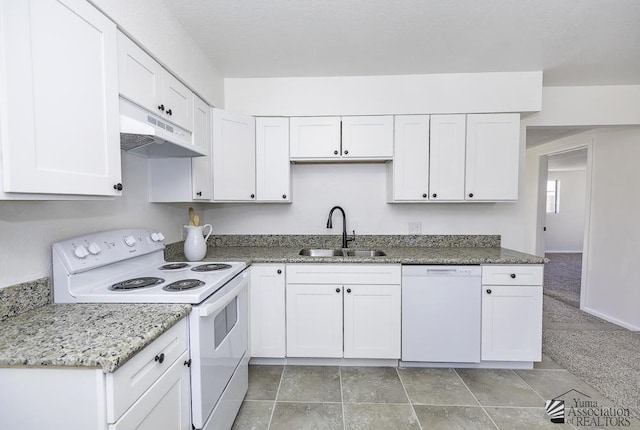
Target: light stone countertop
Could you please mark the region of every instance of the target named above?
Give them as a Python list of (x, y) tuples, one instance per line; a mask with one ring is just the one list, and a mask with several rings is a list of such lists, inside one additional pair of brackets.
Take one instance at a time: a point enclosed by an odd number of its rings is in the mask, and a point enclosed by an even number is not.
[(177, 304), (77, 304), (52, 304), (40, 307), (0, 322), (0, 367), (26, 366), (67, 367), (89, 367), (102, 368), (105, 373), (113, 372), (179, 321), (188, 315), (191, 310), (191, 305)]
[[(434, 265), (448, 264), (453, 265), (506, 264), (543, 264), (549, 261), (545, 258), (499, 247), (424, 247), (418, 246), (396, 247), (379, 247), (366, 249), (379, 249), (385, 252), (387, 256), (373, 257), (312, 257), (299, 255), (301, 247), (267, 246), (263, 247), (227, 246), (208, 247), (204, 261), (243, 261), (249, 264), (256, 263), (346, 263)], [(176, 261), (184, 260), (184, 256), (177, 252), (167, 256), (167, 258)]]

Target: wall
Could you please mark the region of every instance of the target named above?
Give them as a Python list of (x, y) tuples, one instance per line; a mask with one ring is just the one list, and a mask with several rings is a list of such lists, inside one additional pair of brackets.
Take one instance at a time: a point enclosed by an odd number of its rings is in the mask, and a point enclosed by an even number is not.
[(632, 329), (640, 331), (640, 313), (637, 308), (640, 301), (640, 292), (636, 271), (640, 257), (640, 230), (637, 225), (640, 218), (640, 200), (637, 195), (640, 184), (640, 177), (637, 171), (640, 158), (640, 126), (631, 129), (609, 130), (599, 130), (595, 137), (591, 202), (589, 251), (587, 265), (588, 284), (584, 304), (585, 310)]
[(571, 171), (550, 171), (548, 175), (548, 181), (555, 180), (559, 181), (559, 213), (546, 213), (546, 224), (547, 230), (545, 234), (546, 252), (582, 252), (583, 247), (585, 202), (586, 170), (573, 170)]
[(152, 204), (148, 202), (146, 159), (130, 155), (122, 154), (122, 169), (123, 183), (126, 187), (121, 198), (99, 201), (0, 201), (0, 288), (51, 275), (51, 246), (53, 242), (82, 234), (104, 230), (123, 228), (155, 228), (163, 231), (169, 243), (181, 240), (181, 226), (187, 219), (187, 204)]
[(343, 228), (339, 213), (334, 213), (334, 226), (332, 230), (326, 229), (327, 217), (330, 209), (335, 205), (340, 205), (346, 211), (348, 232), (355, 230), (357, 234), (408, 234), (408, 222), (422, 222), (422, 234), (502, 234), (503, 246), (517, 248), (521, 242), (520, 225), (512, 221), (518, 207), (518, 203), (480, 203), (386, 204), (386, 166), (382, 164), (297, 164), (293, 167), (293, 204), (236, 204), (214, 205), (206, 211), (204, 221), (212, 224), (215, 232), (221, 234), (304, 234), (339, 234)]
[[(340, 205), (346, 210), (348, 229), (363, 234), (408, 234), (408, 222), (422, 222), (422, 234), (501, 234), (503, 246), (521, 250), (524, 243), (522, 224), (518, 219), (521, 203), (417, 204), (386, 204), (386, 172), (384, 164), (328, 164), (324, 165), (293, 165), (293, 205), (216, 205), (206, 211), (207, 219), (218, 233), (334, 233), (342, 226), (337, 221), (333, 230), (326, 230), (326, 217), (332, 205)], [(339, 115), (413, 113), (496, 112), (538, 110), (541, 104), (541, 72), (509, 73), (307, 78), (225, 79), (225, 102), (227, 109), (255, 115)], [(524, 159), (524, 134), (521, 133), (521, 167)]]
[(216, 67), (206, 56), (203, 51), (160, 1), (154, 0), (89, 0), (119, 25), (117, 26), (141, 45), (166, 68), (179, 78), (211, 105), (218, 107), (224, 107), (224, 83), (221, 74)]
[[(123, 182), (126, 187), (121, 198), (106, 201), (38, 202), (0, 201), (0, 288), (51, 275), (51, 244), (58, 240), (95, 231), (134, 227), (152, 227), (163, 231), (169, 243), (181, 239), (181, 226), (186, 219), (186, 204), (179, 205), (153, 204), (148, 203), (146, 160), (123, 154)], [(211, 104), (224, 107), (224, 87), (221, 75), (200, 48), (160, 2), (153, 0), (91, 0), (94, 4), (118, 24), (120, 28), (140, 43), (168, 69), (178, 76)]]
[(526, 244), (539, 251), (544, 242), (540, 237), (542, 223), (536, 210), (544, 198), (537, 193), (542, 171), (546, 168), (540, 163), (541, 155), (572, 149), (586, 144), (589, 148), (587, 167), (591, 166), (591, 173), (587, 172), (587, 184), (591, 183), (591, 192), (587, 192), (588, 208), (585, 221), (589, 238), (584, 247), (581, 301), (581, 309), (633, 330), (640, 330), (640, 315), (637, 311), (640, 295), (632, 269), (640, 257), (640, 232), (637, 227), (637, 221), (640, 217), (640, 202), (634, 198), (640, 185), (638, 177), (636, 160), (640, 159), (640, 126), (623, 126), (612, 128), (601, 128), (540, 146), (528, 150), (526, 164), (528, 172), (524, 196), (525, 206), (530, 213), (526, 220), (537, 224), (526, 224), (527, 233)]
[(290, 78), (243, 78), (225, 79), (225, 103), (227, 109), (254, 115), (279, 116), (348, 115), (449, 113), (520, 112), (540, 111), (541, 106), (542, 72), (515, 72), (511, 73), (488, 73), (338, 77)]

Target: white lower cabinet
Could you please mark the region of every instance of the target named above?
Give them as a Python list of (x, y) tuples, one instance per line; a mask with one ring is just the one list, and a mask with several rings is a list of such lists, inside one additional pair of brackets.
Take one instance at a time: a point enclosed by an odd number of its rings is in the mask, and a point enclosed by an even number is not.
[(284, 358), (286, 353), (285, 326), (285, 264), (255, 264), (250, 267), (249, 308), (249, 323), (250, 351), (250, 357)]
[(399, 358), (401, 346), (401, 285), (344, 285), (344, 358)]
[(105, 374), (102, 369), (82, 367), (35, 368), (21, 367), (0, 369), (0, 419), (3, 428), (44, 428), (54, 430), (127, 430), (131, 429), (176, 430), (191, 430), (190, 395), (190, 369), (185, 363), (189, 359), (187, 323), (184, 318), (114, 372)]
[(188, 352), (184, 352), (162, 376), (157, 380), (153, 386), (140, 397), (136, 402), (116, 423), (108, 425), (110, 430), (146, 429), (150, 430), (163, 429), (190, 429), (190, 402), (189, 369), (183, 364), (188, 358)]
[(335, 358), (343, 356), (343, 327), (342, 323), (343, 309), (342, 285), (320, 284), (296, 284), (287, 286), (287, 357), (320, 357)]
[[(542, 329), (542, 266), (521, 266), (483, 266), (482, 317), (482, 336), (481, 357), (483, 361), (541, 361)], [(511, 281), (508, 285), (506, 279)]]
[(379, 359), (400, 359), (401, 308), (400, 265), (391, 265), (342, 264), (338, 265), (322, 264), (287, 264), (286, 306), (287, 324), (287, 357), (313, 357)]

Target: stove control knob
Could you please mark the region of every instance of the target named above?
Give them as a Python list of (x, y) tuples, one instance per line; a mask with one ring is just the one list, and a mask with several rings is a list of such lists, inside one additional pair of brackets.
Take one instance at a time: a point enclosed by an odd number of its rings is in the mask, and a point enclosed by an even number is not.
[(84, 246), (80, 245), (74, 249), (74, 255), (78, 258), (82, 259), (86, 258), (89, 254), (89, 251)]
[(157, 233), (159, 240), (160, 241), (164, 241), (165, 239), (164, 235), (160, 232), (157, 232)]
[(124, 241), (127, 246), (131, 247), (135, 245), (136, 241), (135, 237), (131, 235), (124, 237)]
[(89, 245), (88, 249), (89, 253), (93, 254), (91, 255), (96, 255), (100, 253), (101, 251), (100, 247), (94, 242), (93, 242)]
[(158, 233), (155, 232), (151, 234), (151, 238), (153, 242), (157, 242), (161, 240), (160, 239)]

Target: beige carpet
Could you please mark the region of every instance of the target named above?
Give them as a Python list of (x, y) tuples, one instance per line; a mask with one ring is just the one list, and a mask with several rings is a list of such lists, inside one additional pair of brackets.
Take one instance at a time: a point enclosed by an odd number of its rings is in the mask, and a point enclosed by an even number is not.
[(545, 269), (543, 312), (543, 352), (558, 363), (619, 405), (636, 409), (640, 408), (640, 334), (615, 325), (579, 310), (580, 258), (575, 254), (548, 254), (551, 258), (551, 262)]

